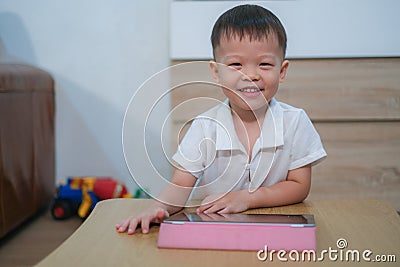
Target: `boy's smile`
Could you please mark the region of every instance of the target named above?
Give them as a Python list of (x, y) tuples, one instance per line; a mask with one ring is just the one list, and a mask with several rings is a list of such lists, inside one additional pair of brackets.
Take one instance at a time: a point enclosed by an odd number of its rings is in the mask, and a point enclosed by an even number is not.
[(222, 86), (224, 94), (229, 98), (232, 109), (240, 114), (243, 111), (255, 111), (261, 109), (266, 109), (268, 103), (276, 93), (280, 82), (284, 80), (289, 61), (283, 60), (283, 53), (274, 35), (272, 33), (268, 39), (264, 38), (260, 40), (251, 40), (248, 36), (241, 39), (236, 36), (231, 36), (230, 38), (222, 37), (219, 45), (215, 50), (215, 61), (210, 61), (210, 66), (214, 79)]
[(249, 97), (257, 97), (262, 93), (260, 92), (265, 90), (257, 87), (245, 87), (237, 90), (242, 93), (244, 96)]

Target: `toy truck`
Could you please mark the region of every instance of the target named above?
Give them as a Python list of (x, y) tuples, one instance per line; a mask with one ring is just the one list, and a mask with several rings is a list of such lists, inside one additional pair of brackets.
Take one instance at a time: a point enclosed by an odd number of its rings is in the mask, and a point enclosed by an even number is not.
[(83, 219), (87, 217), (96, 205), (98, 201), (111, 198), (130, 197), (124, 184), (110, 177), (80, 177), (68, 177), (65, 183), (60, 184), (57, 189), (57, 192), (52, 205), (51, 210), (52, 217), (57, 220), (67, 219), (76, 214)]

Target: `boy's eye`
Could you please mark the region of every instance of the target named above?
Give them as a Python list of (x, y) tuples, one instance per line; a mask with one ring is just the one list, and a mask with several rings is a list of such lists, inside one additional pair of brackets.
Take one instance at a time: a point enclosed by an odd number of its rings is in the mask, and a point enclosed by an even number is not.
[(242, 65), (239, 63), (231, 63), (227, 66), (234, 67), (239, 67)]
[(260, 66), (263, 67), (269, 67), (274, 66), (270, 63), (264, 62), (266, 63), (260, 63)]

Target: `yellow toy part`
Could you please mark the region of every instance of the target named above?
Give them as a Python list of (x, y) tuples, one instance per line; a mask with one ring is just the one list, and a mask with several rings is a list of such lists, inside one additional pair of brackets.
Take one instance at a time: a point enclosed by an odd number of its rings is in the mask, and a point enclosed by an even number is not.
[(81, 178), (82, 201), (81, 205), (79, 207), (78, 211), (78, 215), (82, 218), (86, 218), (90, 210), (90, 208), (93, 202), (91, 197), (89, 193), (89, 191), (93, 191), (93, 187), (96, 180), (96, 178), (94, 177), (84, 177), (86, 178)]

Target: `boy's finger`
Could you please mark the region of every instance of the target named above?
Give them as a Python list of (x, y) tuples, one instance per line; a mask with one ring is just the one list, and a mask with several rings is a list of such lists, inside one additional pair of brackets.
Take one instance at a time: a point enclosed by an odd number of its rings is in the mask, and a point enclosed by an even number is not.
[(221, 210), (216, 213), (220, 214), (226, 214), (231, 213), (231, 212), (229, 207), (226, 207)]
[(195, 211), (198, 213), (202, 213), (207, 209), (209, 208), (214, 204), (212, 203), (209, 201), (208, 202), (208, 197), (206, 197), (201, 203), (197, 210)]
[(148, 217), (144, 217), (146, 218), (142, 218), (141, 224), (142, 232), (143, 234), (147, 234), (149, 231), (149, 229), (150, 221)]
[(164, 220), (164, 219), (169, 217), (169, 215), (168, 211), (167, 211), (163, 209), (159, 209), (156, 214), (156, 216), (160, 221)]
[(129, 229), (128, 227), (127, 233), (131, 235), (132, 233), (133, 235), (137, 227), (139, 222), (138, 219), (135, 219), (131, 220), (131, 221), (129, 225)]
[(218, 212), (223, 209), (225, 208), (223, 207), (221, 207), (221, 206), (214, 203), (215, 204), (212, 204), (207, 208), (203, 210), (203, 213), (207, 214), (210, 213), (214, 213)]
[(198, 213), (202, 213), (213, 205), (209, 204), (207, 205), (201, 205), (201, 206), (197, 208), (196, 212)]
[(118, 225), (119, 227), (117, 228), (118, 232), (123, 233), (121, 232), (125, 232), (130, 222), (130, 219), (128, 219), (124, 221)]

